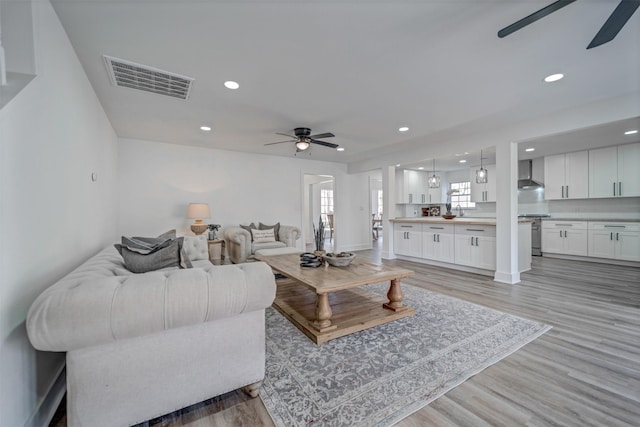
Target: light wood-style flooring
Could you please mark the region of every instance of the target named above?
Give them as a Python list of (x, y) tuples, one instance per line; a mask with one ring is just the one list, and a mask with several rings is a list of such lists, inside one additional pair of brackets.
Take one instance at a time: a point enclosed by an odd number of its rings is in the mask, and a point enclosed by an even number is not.
[[(522, 284), (509, 285), (493, 282), (489, 277), (397, 260), (384, 263), (414, 270), (417, 274), (403, 282), (509, 313), (549, 324), (554, 328), (538, 339), (477, 375), (399, 423), (401, 427), (430, 426), (640, 426), (640, 268), (534, 257), (532, 271), (522, 274)], [(242, 426), (253, 427), (274, 425), (259, 399), (251, 399), (241, 392), (232, 392), (174, 414), (143, 424), (149, 426)], [(379, 250), (357, 252), (359, 256), (380, 262)], [(53, 426), (60, 427), (66, 425), (63, 417)]]

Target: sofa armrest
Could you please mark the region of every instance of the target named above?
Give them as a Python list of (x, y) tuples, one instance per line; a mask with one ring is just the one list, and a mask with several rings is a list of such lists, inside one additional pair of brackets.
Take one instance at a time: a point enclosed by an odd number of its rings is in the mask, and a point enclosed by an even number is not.
[(228, 226), (223, 231), (223, 236), (227, 253), (232, 263), (237, 264), (244, 263), (251, 255), (251, 235), (247, 230), (237, 226)]
[(289, 247), (297, 247), (297, 241), (301, 236), (301, 231), (298, 227), (294, 226), (285, 225), (281, 225), (279, 231), (279, 240), (285, 243)]
[(238, 265), (213, 266), (202, 268), (169, 270), (122, 276), (114, 275), (98, 275), (89, 269), (85, 275), (75, 274), (61, 280), (43, 292), (32, 305), (27, 316), (27, 330), (31, 343), (36, 349), (48, 351), (67, 351), (160, 332), (165, 330), (209, 322), (239, 314), (263, 309), (271, 305), (275, 297), (276, 288), (273, 272), (266, 263), (258, 262)]

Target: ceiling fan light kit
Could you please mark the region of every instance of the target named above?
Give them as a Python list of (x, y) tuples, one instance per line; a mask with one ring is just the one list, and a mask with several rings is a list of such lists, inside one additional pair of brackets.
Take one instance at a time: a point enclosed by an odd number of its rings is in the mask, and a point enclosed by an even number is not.
[(293, 139), (282, 141), (277, 142), (264, 144), (265, 146), (285, 143), (294, 142), (296, 147), (296, 153), (300, 151), (305, 151), (313, 144), (321, 145), (327, 147), (337, 149), (340, 145), (320, 140), (322, 138), (336, 137), (333, 133), (328, 132), (319, 134), (311, 135), (311, 128), (299, 127), (294, 129), (294, 135), (278, 132), (275, 134), (286, 136)]
[[(599, 46), (613, 40), (640, 5), (640, 0), (622, 0), (614, 10), (587, 47), (589, 49)], [(497, 34), (499, 38), (503, 38), (511, 34), (576, 1), (577, 0), (558, 0), (551, 4), (504, 28), (500, 30)]]

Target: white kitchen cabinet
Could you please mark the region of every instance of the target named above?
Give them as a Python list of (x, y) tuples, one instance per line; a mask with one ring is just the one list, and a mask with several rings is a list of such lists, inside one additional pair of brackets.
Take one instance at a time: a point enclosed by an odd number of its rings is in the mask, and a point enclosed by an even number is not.
[(397, 203), (410, 204), (421, 204), (426, 203), (426, 193), (424, 173), (419, 171), (411, 170), (400, 170), (396, 172), (396, 183)]
[(395, 254), (421, 258), (422, 256), (422, 225), (414, 223), (394, 223), (394, 250)]
[(455, 227), (454, 259), (456, 264), (464, 265), (483, 269), (496, 270), (496, 249), (495, 226), (481, 226), (456, 224)]
[(589, 197), (589, 151), (575, 152), (544, 157), (544, 176), (545, 190), (544, 194), (546, 200), (569, 199), (583, 199)]
[(640, 223), (604, 222), (590, 222), (588, 226), (589, 231), (588, 236), (588, 255), (592, 257), (615, 259), (629, 261), (640, 261)]
[(422, 257), (426, 259), (450, 263), (454, 263), (454, 229), (452, 224), (423, 224), (422, 247)]
[(565, 255), (588, 256), (588, 238), (587, 221), (582, 221), (544, 220), (542, 228), (542, 253), (552, 253)]
[(487, 183), (479, 184), (476, 181), (476, 170), (480, 168), (472, 168), (470, 171), (470, 179), (471, 187), (470, 189), (472, 202), (495, 202), (497, 198), (496, 193), (496, 165), (486, 165), (484, 166), (487, 170), (488, 178)]
[(627, 197), (636, 197), (640, 196), (640, 154), (640, 143), (634, 143), (625, 145), (589, 150), (589, 198)]

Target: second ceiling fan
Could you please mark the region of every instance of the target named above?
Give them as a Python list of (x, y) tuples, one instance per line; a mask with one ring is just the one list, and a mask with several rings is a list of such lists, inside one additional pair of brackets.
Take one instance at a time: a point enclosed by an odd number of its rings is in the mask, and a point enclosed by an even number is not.
[(288, 140), (264, 144), (265, 146), (278, 144), (291, 142), (295, 142), (296, 148), (296, 152), (305, 150), (309, 148), (311, 144), (316, 144), (332, 148), (336, 148), (340, 146), (337, 144), (319, 140), (321, 138), (327, 138), (336, 136), (332, 133), (328, 132), (319, 134), (311, 135), (311, 129), (303, 127), (294, 128), (294, 135), (283, 133), (275, 133), (279, 135), (287, 136), (293, 139)]

